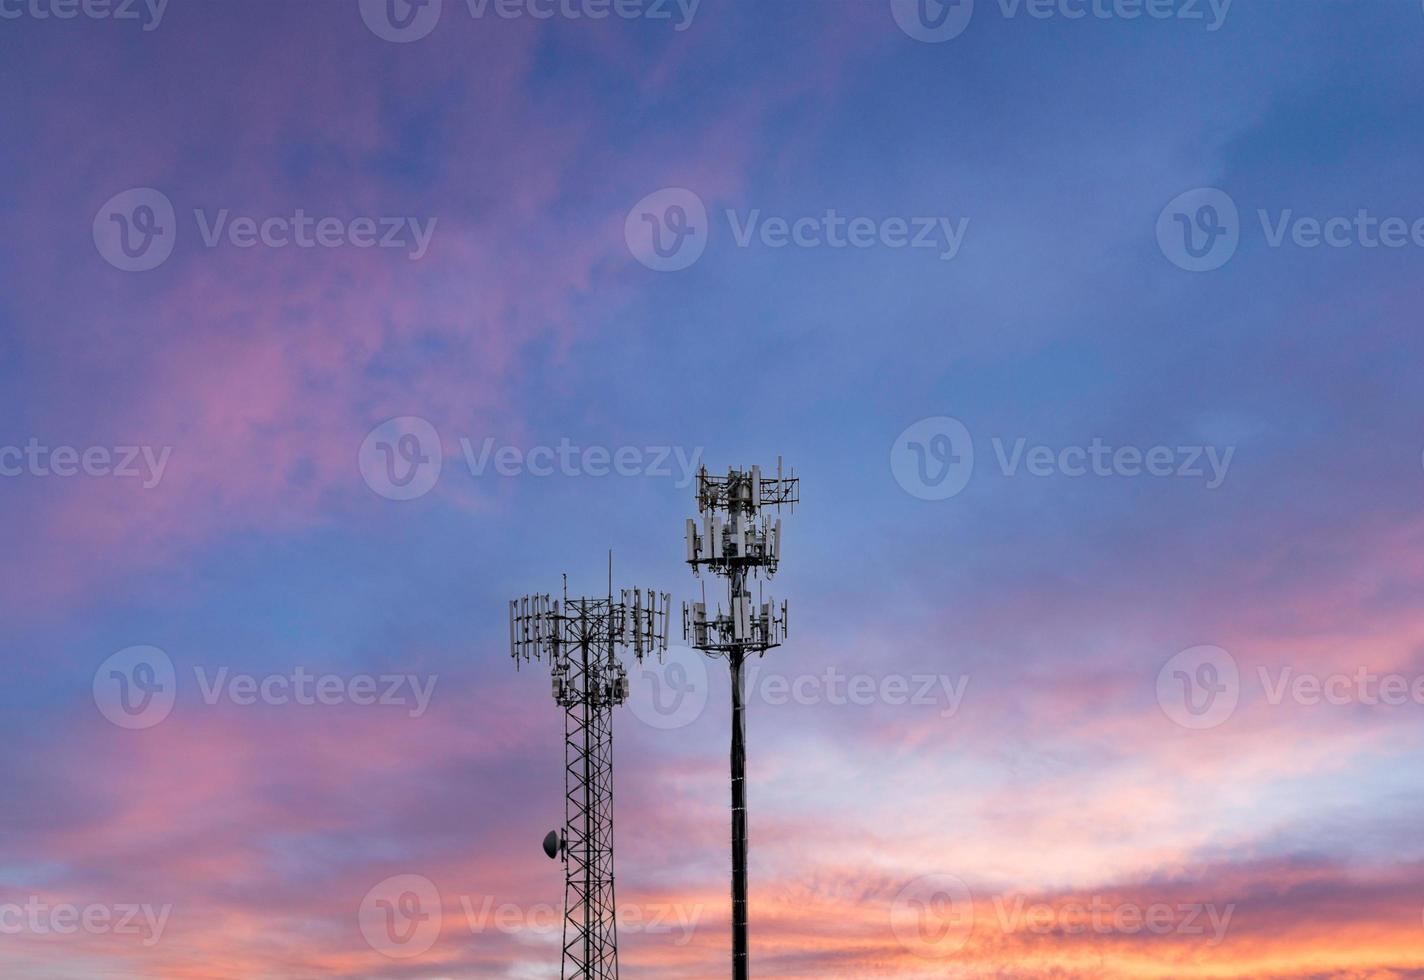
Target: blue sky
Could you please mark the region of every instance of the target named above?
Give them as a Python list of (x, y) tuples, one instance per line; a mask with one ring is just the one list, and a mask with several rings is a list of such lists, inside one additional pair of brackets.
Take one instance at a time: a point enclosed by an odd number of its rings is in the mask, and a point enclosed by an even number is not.
[[(892, 2), (701, 4), (691, 21), (474, 16), (450, 0), (427, 36), (393, 44), (373, 25), (381, 4), (172, 4), (151, 20), (40, 17), (57, 0), (0, 3), (0, 74), (10, 95), (0, 110), (0, 347), (7, 687), (1, 698), (12, 832), (0, 849), (0, 912), (36, 898), (81, 908), (172, 907), (162, 936), (20, 930), (0, 946), (7, 974), (30, 977), (537, 977), (552, 969), (551, 941), (527, 913), (562, 896), (537, 839), (558, 820), (560, 720), (542, 673), (509, 669), (504, 603), (531, 590), (603, 590), (610, 547), (618, 583), (698, 594), (682, 558), (682, 521), (696, 510), (678, 463), (794, 465), (805, 484), (774, 591), (792, 602), (792, 639), (763, 666), (803, 694), (752, 697), (755, 957), (775, 976), (1407, 977), (1424, 968), (1420, 856), (1406, 819), (1418, 802), (1419, 698), (1386, 705), (1347, 679), (1424, 676), (1416, 597), (1424, 472), (1419, 385), (1417, 185), (1424, 11), (1413, 1), (1230, 4), (1221, 19), (1071, 15), (1080, 6), (978, 2), (959, 36), (929, 43), (898, 27)], [(726, 956), (726, 680), (684, 648), (663, 667), (634, 670), (634, 702), (618, 716), (619, 884), (627, 907), (698, 913), (691, 935), (630, 930), (626, 968), (679, 979), (719, 976)], [(995, 911), (1016, 897), (1065, 911), (1104, 893), (1119, 905), (1233, 908), (1224, 942), (1190, 933), (1041, 934), (1005, 924)], [(373, 943), (356, 910), (402, 874), (437, 884), (441, 925), (418, 950)], [(172, 709), (117, 724), (112, 657), (142, 645), (172, 668)], [(897, 925), (931, 876), (964, 882), (977, 923), (970, 934), (907, 940)], [(58, 474), (23, 455), (25, 446), (170, 450), (162, 475)], [(216, 673), (288, 680), (299, 670), (339, 679), (331, 705), (202, 696)], [(650, 268), (640, 229), (674, 230), (672, 204), (693, 206), (696, 255), (674, 272)], [(381, 458), (413, 426), (420, 419), (428, 488), (396, 501)], [(172, 255), (133, 273), (114, 229), (138, 230), (155, 201)], [(1205, 236), (1204, 200), (1236, 212), (1206, 271), (1194, 272), (1171, 232)], [(369, 674), (433, 683), (431, 702), (356, 703), (351, 682)], [(519, 929), (467, 929), (464, 898), (521, 909)], [(298, 213), (335, 223), (331, 248), (239, 228), (295, 228)], [(1283, 670), (1342, 690), (1338, 705), (1269, 692)], [(487, 438), (517, 454), (516, 476), (468, 466)], [(524, 463), (563, 444), (596, 452), (547, 477)], [(702, 709), (660, 718), (654, 695), (685, 681)], [(1370, 247), (1359, 214), (1406, 229), (1399, 248)], [(865, 247), (834, 247), (829, 214), (871, 230)], [(400, 247), (361, 246), (360, 223), (389, 220)], [(1335, 218), (1339, 245), (1295, 244)], [(956, 463), (940, 468), (933, 437), (951, 433)], [(1072, 473), (1098, 444), (1109, 471)], [(623, 449), (631, 474), (591, 475)], [(856, 677), (876, 692), (860, 703), (839, 694)], [(1224, 676), (1231, 711), (1202, 686)], [(777, 219), (813, 237), (783, 245)]]

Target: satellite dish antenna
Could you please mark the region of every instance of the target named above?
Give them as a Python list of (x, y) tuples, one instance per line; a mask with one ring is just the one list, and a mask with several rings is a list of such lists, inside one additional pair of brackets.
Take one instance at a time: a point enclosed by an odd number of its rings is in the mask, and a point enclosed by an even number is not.
[(558, 831), (550, 831), (543, 840), (543, 850), (550, 860), (557, 860), (562, 846), (562, 841)]

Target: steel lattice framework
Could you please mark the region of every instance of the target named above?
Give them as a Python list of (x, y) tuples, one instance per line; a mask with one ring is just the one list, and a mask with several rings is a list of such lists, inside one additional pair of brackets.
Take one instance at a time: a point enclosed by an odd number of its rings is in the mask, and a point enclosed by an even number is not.
[(640, 663), (648, 655), (662, 656), (667, 647), (670, 595), (626, 589), (615, 603), (611, 587), (607, 598), (568, 598), (566, 582), (562, 599), (533, 594), (510, 602), (511, 652), (517, 664), (546, 657), (550, 665), (554, 700), (565, 709), (565, 831), (546, 840), (546, 851), (564, 861), (566, 873), (565, 912), (561, 977), (565, 980), (615, 980), (618, 976), (614, 866), (612, 709), (629, 698), (628, 675), (615, 654), (618, 647), (630, 648)]
[(701, 524), (690, 518), (686, 525), (687, 560), (696, 576), (703, 567), (728, 581), (728, 607), (709, 618), (705, 601), (683, 605), (684, 638), (691, 646), (728, 661), (731, 675), (732, 709), (731, 766), (731, 807), (733, 979), (747, 980), (749, 972), (748, 905), (748, 829), (746, 783), (744, 666), (747, 660), (780, 645), (787, 631), (787, 605), (768, 598), (753, 600), (748, 579), (764, 574), (769, 580), (777, 571), (781, 555), (781, 520), (767, 512), (799, 502), (799, 480), (793, 475), (783, 477), (779, 460), (776, 477), (763, 477), (759, 467), (748, 470), (730, 469), (725, 477), (712, 477), (704, 466), (697, 477), (697, 499)]

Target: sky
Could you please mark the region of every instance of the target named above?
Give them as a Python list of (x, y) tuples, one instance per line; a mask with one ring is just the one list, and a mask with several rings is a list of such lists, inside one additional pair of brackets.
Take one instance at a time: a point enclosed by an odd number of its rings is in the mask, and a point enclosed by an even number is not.
[[(538, 845), (562, 820), (562, 716), (541, 663), (513, 669), (506, 602), (532, 592), (604, 593), (609, 579), (689, 600), (722, 589), (683, 563), (697, 467), (795, 466), (803, 502), (784, 516), (784, 562), (767, 589), (788, 600), (790, 635), (749, 677), (752, 971), (762, 978), (1424, 978), (1424, 769), (1424, 399), (1418, 379), (1424, 224), (1424, 10), (1416, 0), (435, 0), (0, 0), (0, 612), (0, 786), (0, 974), (32, 980), (447, 980), (558, 977), (563, 874)], [(727, 974), (729, 682), (725, 665), (686, 648), (676, 616), (665, 661), (627, 659), (632, 698), (615, 712), (616, 849), (623, 975), (705, 980)]]

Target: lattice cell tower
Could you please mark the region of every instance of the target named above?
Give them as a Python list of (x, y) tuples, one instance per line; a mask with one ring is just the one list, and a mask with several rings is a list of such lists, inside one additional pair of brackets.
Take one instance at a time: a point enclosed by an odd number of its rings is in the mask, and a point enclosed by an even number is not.
[(667, 649), (670, 596), (650, 590), (622, 590), (620, 602), (613, 600), (611, 573), (608, 597), (570, 599), (565, 581), (562, 600), (543, 594), (523, 597), (510, 603), (511, 651), (517, 665), (532, 659), (547, 659), (551, 669), (553, 698), (565, 709), (565, 824), (563, 832), (551, 832), (543, 843), (546, 855), (565, 864), (566, 885), (561, 978), (565, 980), (615, 980), (618, 976), (614, 876), (612, 710), (630, 695), (627, 673), (615, 654), (618, 647), (631, 650), (639, 662), (651, 654), (661, 658)]
[(725, 477), (712, 477), (703, 466), (698, 475), (697, 498), (701, 523), (689, 518), (686, 527), (687, 560), (696, 575), (704, 567), (728, 581), (728, 608), (709, 616), (705, 600), (683, 605), (685, 641), (709, 655), (726, 659), (730, 667), (732, 707), (731, 768), (732, 796), (731, 845), (732, 852), (733, 980), (748, 978), (748, 830), (745, 779), (745, 705), (743, 669), (747, 660), (781, 644), (787, 633), (787, 603), (751, 595), (750, 578), (775, 575), (781, 555), (781, 507), (799, 502), (799, 482), (794, 474), (783, 477), (779, 460), (776, 477), (763, 477), (759, 467), (729, 471)]

